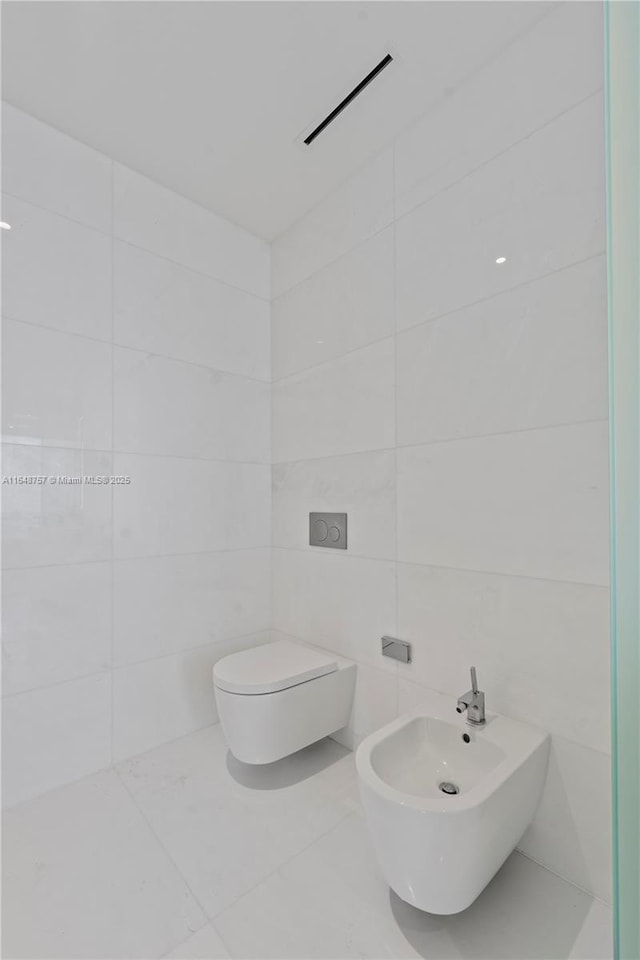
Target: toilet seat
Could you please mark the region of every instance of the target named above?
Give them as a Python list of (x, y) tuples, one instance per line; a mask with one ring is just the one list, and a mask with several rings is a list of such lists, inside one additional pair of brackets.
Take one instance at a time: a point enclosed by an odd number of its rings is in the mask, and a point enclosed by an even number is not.
[(336, 672), (338, 665), (336, 659), (320, 651), (284, 640), (265, 644), (224, 657), (215, 664), (213, 673), (215, 686), (229, 693), (251, 695), (275, 693)]

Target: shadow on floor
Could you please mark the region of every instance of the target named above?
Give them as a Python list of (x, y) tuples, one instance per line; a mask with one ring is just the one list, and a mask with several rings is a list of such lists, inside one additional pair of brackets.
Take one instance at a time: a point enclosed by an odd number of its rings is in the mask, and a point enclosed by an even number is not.
[(273, 763), (260, 765), (245, 764), (239, 761), (228, 750), (226, 764), (232, 778), (244, 786), (259, 790), (281, 789), (304, 781), (328, 768), (350, 754), (348, 750), (334, 741), (327, 738)]
[(396, 922), (417, 953), (424, 958), (433, 958), (434, 939), (451, 949), (441, 956), (479, 960), (552, 960), (569, 957), (591, 905), (591, 898), (559, 878), (545, 871), (545, 882), (535, 882), (537, 872), (544, 869), (516, 852), (508, 860), (477, 900), (465, 912), (447, 917), (427, 914), (407, 904), (390, 890), (390, 907)]

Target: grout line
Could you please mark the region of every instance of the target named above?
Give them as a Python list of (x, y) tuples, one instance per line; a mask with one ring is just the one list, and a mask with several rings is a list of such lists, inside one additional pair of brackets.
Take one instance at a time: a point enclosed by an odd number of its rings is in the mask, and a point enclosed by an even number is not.
[(467, 179), (504, 156), (573, 111), (581, 107), (590, 100), (602, 95), (603, 86), (602, 85), (582, 97), (571, 105), (522, 136), (497, 153), (486, 159), (454, 181), (441, 188), (435, 193), (413, 206), (398, 217), (398, 221), (401, 221), (443, 194), (456, 187)]
[(597, 417), (583, 420), (574, 420), (561, 423), (524, 427), (517, 429), (424, 441), (407, 444), (398, 444), (394, 447), (383, 447), (364, 450), (357, 450), (347, 453), (326, 454), (312, 457), (283, 460), (274, 463), (275, 467), (311, 463), (322, 460), (327, 460), (388, 452), (396, 450), (407, 450), (416, 448), (488, 439), (495, 437), (502, 437), (534, 432), (539, 432), (577, 427), (591, 424), (608, 423), (608, 417)]
[(497, 299), (508, 296), (517, 291), (532, 285), (543, 282), (550, 278), (585, 264), (605, 257), (606, 251), (602, 249), (577, 260), (567, 263), (531, 278), (526, 279), (508, 287), (471, 302), (459, 306), (422, 321), (418, 321), (400, 329), (396, 329), (396, 335), (402, 335), (416, 329), (458, 314)]
[[(512, 149), (528, 140), (536, 134), (589, 100), (602, 94), (603, 87), (599, 86), (560, 112), (511, 143), (496, 154), (484, 160), (452, 182), (440, 188), (428, 198), (416, 204), (395, 219), (400, 222), (421, 207), (434, 200), (443, 193), (457, 186), (480, 170), (506, 154)], [(302, 284), (337, 262), (359, 246), (371, 240), (391, 224), (386, 223), (383, 227), (362, 238), (336, 257), (316, 269), (273, 297), (272, 302), (285, 296)], [(333, 190), (285, 230), (270, 242), (274, 244), (281, 239), (313, 210), (332, 195)], [(390, 148), (387, 146), (342, 182), (335, 190), (347, 184), (349, 180), (354, 179), (373, 161)], [(400, 134), (393, 139), (394, 148)], [(413, 123), (404, 129), (411, 128)], [(395, 182), (393, 186), (395, 196)]]
[[(392, 227), (395, 217), (393, 212), (393, 219), (357, 241), (349, 248), (318, 268), (308, 275), (272, 298), (272, 305), (288, 297), (293, 291), (315, 279), (339, 263), (360, 248), (371, 243)], [(365, 169), (370, 161), (366, 161), (353, 176), (357, 177), (360, 172)], [(385, 148), (384, 152), (390, 149), (395, 149), (393, 145)], [(286, 232), (280, 236), (286, 236)], [(277, 242), (278, 237), (273, 243)]]
[(399, 567), (405, 566), (459, 573), (468, 573), (491, 577), (504, 577), (512, 579), (585, 587), (608, 591), (608, 584), (604, 584), (514, 573), (505, 571), (487, 570), (398, 559), (373, 557), (364, 555), (339, 556), (336, 551), (328, 551), (326, 556), (309, 549), (299, 547), (275, 546), (273, 550), (278, 550), (306, 555), (318, 558), (322, 557), (333, 562), (363, 561), (388, 565), (393, 564)]
[[(115, 569), (114, 565), (115, 551), (115, 487), (112, 483), (110, 492), (111, 506), (111, 544), (110, 573), (111, 585), (110, 666), (110, 753), (112, 765), (114, 761), (115, 737), (115, 703), (114, 676), (115, 654)], [(114, 272), (115, 266), (113, 233), (114, 229), (115, 185), (115, 165), (111, 160), (111, 233), (110, 242), (111, 308), (111, 454), (111, 474), (114, 474), (115, 455), (113, 449), (115, 445), (115, 349), (114, 345), (115, 327), (115, 295)]]
[[(233, 901), (211, 917), (213, 923), (220, 919), (227, 911), (233, 909), (239, 902), (252, 893), (263, 884), (267, 882), (270, 878), (279, 874), (281, 870), (293, 861), (307, 852), (317, 843), (325, 838), (334, 831), (340, 827), (348, 818), (358, 814), (358, 811), (354, 809), (349, 809), (345, 807), (344, 813), (339, 820), (295, 853), (286, 859)], [(356, 751), (348, 751), (353, 754)]]
[(148, 458), (155, 458), (203, 463), (263, 467), (267, 467), (271, 465), (269, 461), (247, 460), (240, 460), (191, 456), (176, 454), (143, 452), (123, 449), (109, 449), (105, 447), (95, 447), (63, 445), (55, 442), (47, 443), (29, 442), (8, 437), (1, 440), (3, 445), (43, 451), (57, 450), (80, 454), (101, 454), (109, 456), (115, 455)]
[[(456, 92), (468, 86), (480, 74), (537, 28), (542, 21), (556, 9), (555, 5), (549, 4), (551, 8), (538, 16), (514, 34), (494, 52), (462, 78)], [(363, 167), (383, 154), (390, 146), (386, 145), (354, 172), (348, 175), (298, 217), (284, 230), (269, 241), (273, 244), (303, 221), (327, 199), (357, 176)], [(408, 121), (394, 136), (391, 145), (394, 149), (399, 138), (412, 128), (445, 103), (448, 97), (444, 94), (412, 120)], [(395, 179), (393, 196), (395, 202)], [(289, 287), (284, 293), (288, 292)]]
[[(399, 368), (398, 357), (397, 314), (397, 200), (396, 160), (397, 140), (393, 142), (393, 210), (394, 214), (393, 231), (393, 314), (394, 346), (394, 389), (393, 393), (394, 411), (394, 486), (393, 490), (394, 506), (394, 635), (398, 634), (400, 621), (399, 596), (398, 535), (399, 504), (398, 499), (398, 442), (399, 428), (398, 401), (398, 374)], [(400, 679), (398, 663), (395, 667), (395, 717), (399, 715), (400, 693)]]
[[(568, 580), (535, 576), (504, 571), (487, 570), (398, 559), (371, 556), (363, 554), (351, 554), (342, 556), (332, 552), (321, 554), (307, 547), (297, 547), (279, 544), (179, 553), (143, 555), (114, 558), (113, 565), (132, 562), (201, 556), (220, 555), (231, 553), (279, 551), (292, 552), (339, 561), (360, 560), (389, 564), (394, 563), (399, 565), (449, 571), (536, 581), (547, 583), (561, 584), (590, 587), (602, 590), (609, 590), (609, 585), (584, 581)], [(77, 566), (85, 564), (105, 564), (110, 562), (107, 557), (100, 560), (91, 560), (66, 563), (2, 568), (5, 573), (27, 573), (33, 570), (54, 569)]]
[(271, 383), (270, 379), (265, 379), (196, 362), (172, 355), (157, 352), (146, 348), (133, 346), (129, 344), (117, 342), (115, 338), (114, 284), (113, 273), (111, 286), (112, 292), (112, 318), (111, 322), (112, 330), (112, 335), (110, 339), (103, 339), (74, 331), (65, 330), (35, 321), (13, 317), (7, 313), (3, 313), (3, 319), (8, 322), (15, 323), (47, 331), (52, 333), (75, 338), (119, 349), (143, 354), (148, 357), (158, 358), (212, 372), (225, 377), (240, 379), (244, 381), (259, 383), (267, 386)]
[[(515, 851), (521, 856), (527, 859), (548, 872), (562, 881), (571, 885), (591, 899), (612, 910), (612, 904), (588, 890), (576, 881), (569, 878), (551, 868), (547, 865), (530, 854), (525, 852), (517, 845)], [(602, 751), (594, 751), (599, 753)]]
[[(115, 234), (113, 223), (113, 172), (112, 173), (112, 225), (111, 232), (104, 231), (53, 209), (26, 199), (21, 196), (2, 190), (2, 195), (30, 207), (46, 213), (51, 216), (56, 217), (106, 238), (111, 237), (113, 243), (120, 243), (143, 252), (160, 260), (169, 263), (182, 269), (239, 292), (263, 303), (270, 303), (271, 297), (262, 296), (214, 275), (210, 274), (126, 239)], [(259, 241), (270, 246), (270, 242), (246, 229), (228, 221), (212, 211), (196, 202), (186, 200), (191, 204), (228, 225), (242, 231), (250, 237)], [(139, 175), (153, 185), (163, 187), (159, 183), (144, 175)], [(111, 162), (113, 171), (116, 161), (104, 153), (100, 155)], [(187, 199), (168, 188), (162, 188), (184, 200)]]
[[(261, 634), (268, 633), (271, 628), (263, 627), (249, 633), (223, 637), (177, 650), (163, 653), (137, 660), (128, 661), (124, 663), (114, 664), (109, 668), (105, 667), (100, 670), (96, 670), (60, 680), (28, 688), (3, 695), (1, 700), (8, 700), (39, 691), (46, 690), (89, 679), (108, 676), (112, 678), (115, 673), (124, 671), (132, 667), (193, 653), (199, 650), (203, 650), (220, 645), (231, 644), (241, 641), (254, 639)], [(112, 763), (116, 762), (113, 758)]]
[[(152, 831), (158, 842), (162, 847), (189, 889), (204, 914), (215, 927), (215, 920), (221, 916), (239, 901), (265, 882), (293, 860), (307, 851), (316, 843), (325, 837), (342, 824), (345, 820), (356, 812), (345, 806), (343, 814), (340, 819), (278, 865), (267, 873), (254, 884), (219, 911), (210, 914), (193, 891), (186, 877), (177, 865), (161, 839), (147, 818), (145, 812), (138, 802), (135, 796), (130, 790), (118, 767), (123, 764), (152, 752), (165, 746), (164, 743), (119, 762), (112, 767)], [(196, 734), (201, 731), (193, 731), (166, 743), (171, 743)], [(209, 726), (218, 726), (217, 723)], [(200, 730), (209, 729), (204, 727)]]
[(191, 931), (186, 937), (168, 949), (168, 953), (182, 943), (191, 935), (198, 932), (208, 924), (208, 914), (203, 904), (178, 866), (174, 858), (164, 843), (139, 802), (115, 763), (112, 768), (118, 779), (162, 851), (171, 864), (203, 915), (205, 922), (194, 931), (186, 923), (186, 918), (183, 914), (186, 929)]
[(301, 368), (292, 373), (287, 374), (272, 381), (272, 386), (276, 386), (311, 372), (338, 362), (343, 359), (368, 349), (395, 338), (395, 332), (392, 330), (383, 336), (371, 340), (328, 358)]
[[(514, 285), (492, 293), (487, 296), (452, 308), (429, 318), (399, 329), (396, 316), (395, 330), (391, 333), (340, 353), (335, 356), (301, 368), (282, 377), (273, 379), (272, 384), (276, 385), (321, 367), (335, 362), (340, 359), (396, 336), (396, 337), (456, 315), (473, 308), (511, 294), (516, 291), (541, 282), (564, 272), (604, 257), (606, 251), (600, 250), (585, 257), (519, 282)], [(394, 225), (394, 264), (394, 302), (396, 298), (396, 259), (397, 255), (395, 239), (395, 222)], [(397, 315), (397, 301), (393, 311)]]
[(144, 560), (159, 560), (163, 559), (215, 555), (221, 555), (231, 553), (238, 553), (264, 551), (271, 549), (271, 544), (264, 544), (255, 546), (218, 548), (196, 551), (190, 551), (167, 553), (143, 554), (127, 556), (115, 556), (112, 561), (108, 556), (98, 559), (71, 561), (67, 562), (21, 566), (3, 566), (3, 572), (20, 572), (44, 569), (54, 569), (78, 566), (86, 564), (104, 564), (112, 562), (116, 564)]

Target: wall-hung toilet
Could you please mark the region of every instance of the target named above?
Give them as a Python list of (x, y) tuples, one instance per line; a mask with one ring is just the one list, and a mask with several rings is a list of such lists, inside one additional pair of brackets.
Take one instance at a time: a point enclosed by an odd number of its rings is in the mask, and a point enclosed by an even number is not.
[(245, 763), (262, 764), (273, 762), (291, 754), (347, 725), (351, 711), (355, 686), (356, 664), (312, 647), (282, 639), (224, 657), (215, 664), (213, 671), (215, 697), (221, 724), (230, 750), (237, 759)]

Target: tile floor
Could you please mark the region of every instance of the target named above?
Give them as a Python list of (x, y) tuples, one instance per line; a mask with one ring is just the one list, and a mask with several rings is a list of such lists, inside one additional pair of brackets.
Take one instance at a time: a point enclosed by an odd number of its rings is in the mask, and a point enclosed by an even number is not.
[(518, 853), (513, 855), (474, 905), (465, 913), (451, 917), (428, 916), (408, 906), (391, 893), (379, 874), (358, 802), (352, 754), (329, 739), (269, 768), (253, 769), (241, 765), (228, 754), (219, 725), (198, 732), (4, 812), (3, 954), (5, 958), (250, 958), (468, 958), (472, 960), (554, 960), (558, 958), (605, 960), (611, 957), (609, 909)]

